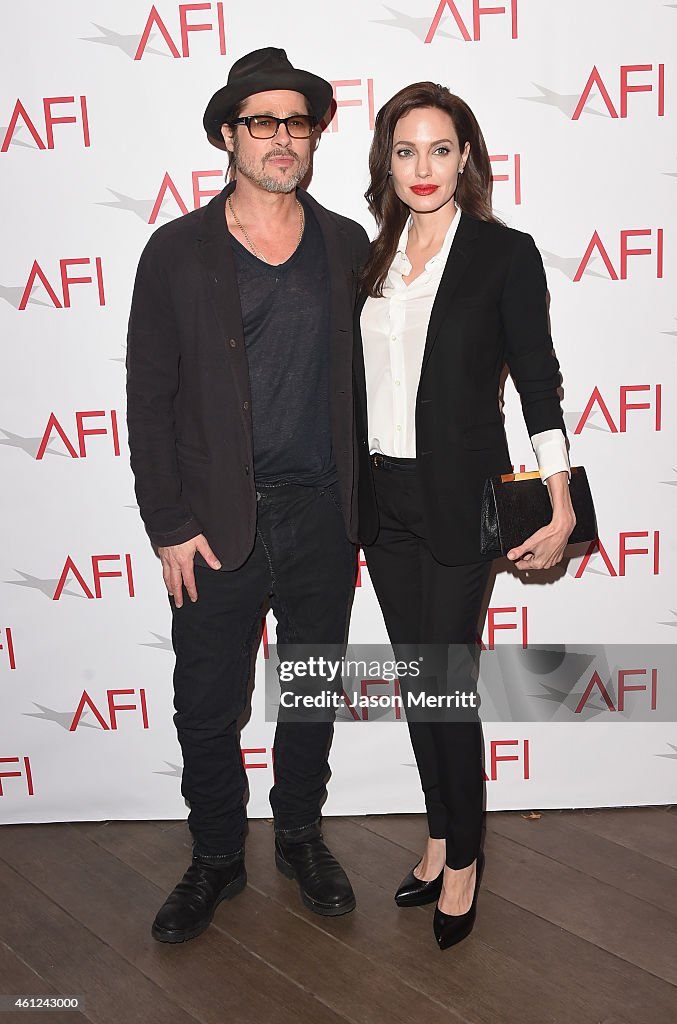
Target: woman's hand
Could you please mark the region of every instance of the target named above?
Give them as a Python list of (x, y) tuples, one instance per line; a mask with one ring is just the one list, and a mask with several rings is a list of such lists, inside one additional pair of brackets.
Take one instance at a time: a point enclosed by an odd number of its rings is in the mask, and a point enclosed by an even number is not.
[(506, 555), (518, 569), (549, 569), (558, 563), (561, 559), (569, 537), (575, 525), (575, 518), (564, 522), (557, 522), (553, 519), (547, 526), (541, 528), (533, 534), (519, 546), (510, 550)]
[(559, 562), (576, 523), (576, 519), (569, 492), (567, 472), (560, 472), (548, 477), (546, 481), (553, 509), (553, 516), (551, 522), (538, 530), (518, 546), (507, 552), (508, 559), (519, 569), (549, 569)]

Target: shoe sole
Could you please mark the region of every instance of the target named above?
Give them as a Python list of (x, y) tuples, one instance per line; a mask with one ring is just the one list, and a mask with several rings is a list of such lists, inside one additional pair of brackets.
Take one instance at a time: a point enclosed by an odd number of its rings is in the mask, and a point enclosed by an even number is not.
[(246, 887), (247, 881), (246, 871), (226, 887), (216, 901), (209, 918), (193, 928), (181, 931), (162, 929), (153, 924), (151, 931), (153, 938), (160, 942), (171, 943), (180, 943), (195, 938), (204, 932), (212, 922), (216, 910), (220, 903), (235, 897)]
[(288, 878), (296, 881), (299, 885), (302, 901), (306, 907), (318, 915), (330, 917), (337, 916), (341, 916), (350, 912), (355, 909), (356, 903), (354, 895), (347, 900), (340, 904), (332, 905), (323, 904), (316, 901), (307, 895), (301, 887), (295, 871), (292, 866), (283, 859), (277, 851), (275, 854), (275, 862), (279, 871)]

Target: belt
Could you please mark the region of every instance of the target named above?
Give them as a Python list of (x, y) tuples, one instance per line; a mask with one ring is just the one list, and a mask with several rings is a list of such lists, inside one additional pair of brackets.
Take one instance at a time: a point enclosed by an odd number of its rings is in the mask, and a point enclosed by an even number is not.
[(397, 470), (410, 472), (415, 470), (417, 465), (417, 460), (414, 458), (397, 458), (384, 455), (380, 453), (371, 453), (370, 458), (371, 464), (374, 469), (385, 470)]

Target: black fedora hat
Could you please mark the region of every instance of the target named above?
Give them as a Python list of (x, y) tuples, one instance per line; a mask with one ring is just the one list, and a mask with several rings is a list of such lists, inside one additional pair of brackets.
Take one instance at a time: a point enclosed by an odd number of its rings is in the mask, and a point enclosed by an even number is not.
[(207, 106), (202, 122), (209, 137), (222, 142), (221, 126), (231, 116), (236, 105), (247, 97), (260, 92), (276, 90), (288, 90), (301, 93), (308, 101), (311, 113), (319, 122), (329, 108), (332, 100), (333, 92), (330, 83), (308, 72), (293, 68), (283, 48), (266, 47), (244, 55), (230, 69), (227, 84), (213, 95)]

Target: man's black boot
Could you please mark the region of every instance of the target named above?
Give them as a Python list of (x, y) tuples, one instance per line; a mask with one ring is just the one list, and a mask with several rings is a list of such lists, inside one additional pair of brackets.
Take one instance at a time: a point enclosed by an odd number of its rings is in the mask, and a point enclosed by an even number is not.
[(298, 881), (303, 902), (309, 909), (322, 916), (338, 916), (352, 911), (357, 903), (349, 880), (343, 869), (327, 848), (323, 840), (319, 823), (315, 823), (302, 829), (276, 832), (275, 845), (276, 866), (286, 876)]
[(243, 854), (219, 867), (202, 861), (196, 855), (181, 880), (169, 896), (159, 911), (152, 926), (152, 936), (160, 942), (178, 943), (194, 938), (203, 932), (211, 922), (218, 904), (235, 896), (244, 889), (247, 881)]

